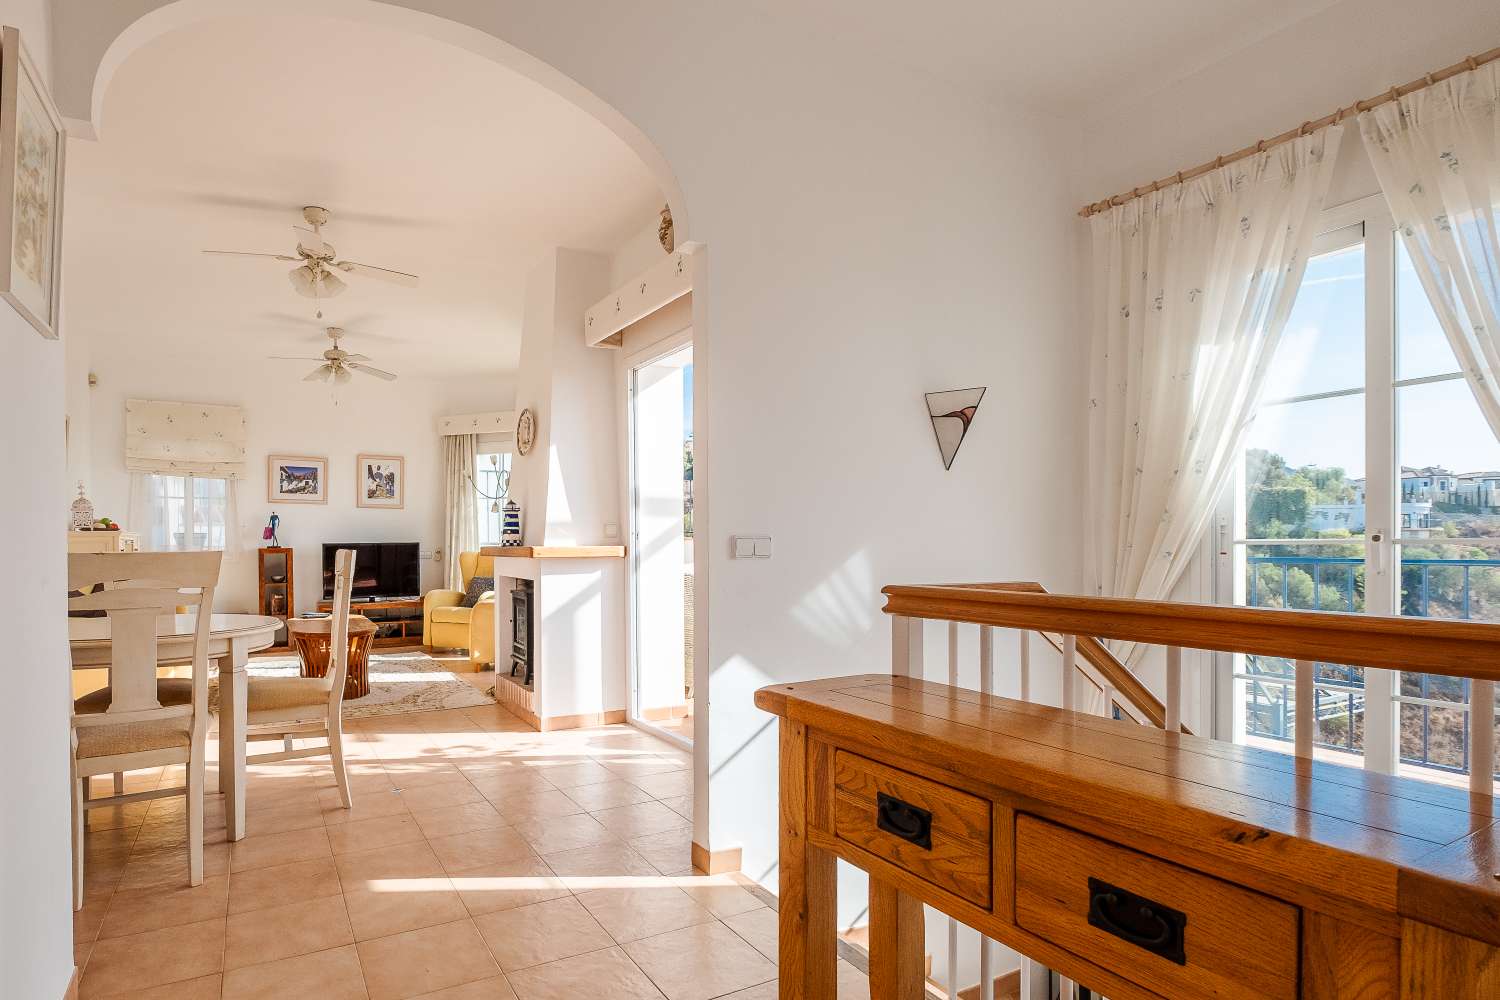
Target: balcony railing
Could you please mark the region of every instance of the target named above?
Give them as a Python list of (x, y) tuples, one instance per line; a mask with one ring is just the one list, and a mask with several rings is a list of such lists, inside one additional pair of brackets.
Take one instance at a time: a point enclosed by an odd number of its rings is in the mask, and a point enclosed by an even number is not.
[[(1402, 722), (1401, 759), (1410, 764), (1459, 773), (1469, 770), (1470, 718), (1465, 708), (1470, 698), (1469, 679), (1403, 672), (1400, 693)], [(1247, 604), (1253, 607), (1301, 608), (1355, 612), (1363, 610), (1363, 557), (1252, 554), (1247, 557)], [(1476, 586), (1500, 584), (1500, 559), (1481, 558), (1449, 559), (1410, 557), (1401, 560), (1401, 613), (1417, 617), (1493, 620), (1485, 601), (1476, 598)], [(1365, 692), (1362, 669), (1322, 662), (1316, 665), (1314, 728), (1318, 745), (1349, 752), (1362, 751)], [(1295, 729), (1296, 705), (1289, 695), (1293, 682), (1293, 664), (1282, 659), (1246, 656), (1241, 676), (1246, 682), (1246, 733), (1291, 743)], [(1311, 580), (1310, 600), (1306, 583), (1293, 575), (1299, 570)]]

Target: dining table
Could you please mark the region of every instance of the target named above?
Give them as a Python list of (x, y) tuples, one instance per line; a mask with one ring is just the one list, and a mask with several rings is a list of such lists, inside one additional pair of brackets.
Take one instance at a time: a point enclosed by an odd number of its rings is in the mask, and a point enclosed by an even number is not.
[[(217, 665), (219, 678), (218, 761), (219, 790), (224, 794), (228, 841), (239, 841), (245, 836), (245, 784), (247, 667), (250, 654), (271, 646), (284, 623), (276, 617), (250, 614), (214, 613), (211, 619), (207, 658)], [(111, 665), (110, 621), (107, 617), (69, 617), (69, 638), (73, 670), (107, 668)], [(197, 615), (189, 613), (163, 616), (158, 619), (157, 638), (158, 667), (190, 664)]]

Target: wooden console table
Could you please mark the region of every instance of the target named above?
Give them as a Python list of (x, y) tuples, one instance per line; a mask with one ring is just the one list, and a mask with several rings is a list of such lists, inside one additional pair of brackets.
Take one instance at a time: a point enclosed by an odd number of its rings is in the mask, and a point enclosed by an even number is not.
[[(356, 601), (351, 604), (351, 615), (365, 618), (377, 627), (373, 642), (374, 646), (421, 644), (423, 636), (423, 603), (421, 598), (366, 601)], [(316, 607), (319, 612), (332, 612), (332, 603), (321, 599)]]
[(780, 717), (780, 994), (782, 1000), (821, 1000), (835, 995), (836, 858), (870, 873), (870, 995), (887, 1000), (916, 1000), (924, 995), (924, 902), (1112, 1000), (1213, 997), (1231, 1000), (1364, 1000), (1500, 997), (1500, 837), (1494, 797), (987, 695), (903, 676), (867, 675), (763, 688), (755, 704)]

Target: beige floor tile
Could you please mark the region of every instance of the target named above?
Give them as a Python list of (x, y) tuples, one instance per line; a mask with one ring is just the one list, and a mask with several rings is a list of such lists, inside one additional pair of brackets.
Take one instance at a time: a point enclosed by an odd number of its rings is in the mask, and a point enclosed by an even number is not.
[(364, 1000), (368, 997), (357, 951), (352, 945), (228, 971), (224, 976), (222, 1000), (281, 1000), (294, 997), (321, 1000)]
[(247, 808), (245, 830), (248, 837), (260, 836), (318, 827), (324, 824), (323, 809), (315, 797), (310, 801), (300, 801), (291, 805), (275, 808)]
[(441, 877), (445, 874), (444, 869), (425, 841), (336, 856), (335, 860), (344, 892), (379, 888), (378, 883), (388, 880)]
[(172, 983), (137, 991), (114, 995), (107, 1000), (220, 1000), (223, 976), (216, 974), (180, 982)]
[(266, 868), (254, 869), (231, 874), (228, 895), (228, 912), (232, 914), (341, 894), (341, 888), (334, 859), (330, 856)]
[(524, 839), (512, 829), (502, 828), (478, 836), (463, 834), (429, 839), (428, 844), (449, 874), (482, 869), (488, 866), (521, 859), (536, 858), (536, 853)]
[(98, 933), (99, 938), (111, 938), (222, 917), (226, 914), (229, 876), (206, 877), (202, 885), (195, 887), (183, 886), (162, 891), (153, 889), (135, 890), (115, 893)]
[(413, 810), (411, 814), (425, 836), (429, 839), (496, 829), (507, 825), (505, 821), (489, 802), (482, 800), (474, 802), (428, 810)]
[(709, 1000), (771, 980), (776, 976), (776, 966), (728, 928), (717, 922), (695, 925), (624, 945), (626, 952), (670, 1000)]
[(748, 891), (720, 876), (696, 876), (677, 879), (673, 882), (697, 902), (720, 918), (763, 907), (763, 903)]
[(225, 918), (210, 920), (101, 941), (94, 945), (80, 985), (80, 998), (95, 997), (198, 978), (219, 972), (222, 967)]
[(691, 795), (693, 791), (693, 780), (691, 770), (673, 770), (660, 773), (631, 775), (630, 780), (657, 799), (665, 799)]
[[(416, 759), (384, 758), (383, 769), (393, 785), (404, 790), (436, 784), (460, 783), (468, 779), (455, 764), (445, 761)], [(408, 738), (412, 749), (417, 752), (430, 751), (433, 745), (429, 735), (418, 732)]]
[(343, 897), (333, 896), (240, 913), (229, 917), (226, 930), (224, 969), (232, 969), (353, 944), (354, 939)]
[(564, 788), (562, 792), (587, 811), (595, 811), (651, 801), (650, 794), (632, 783), (606, 772), (608, 780), (596, 783)]
[(537, 769), (553, 786), (564, 790), (574, 787), (614, 781), (617, 776), (601, 765), (591, 760), (582, 761), (541, 767)]
[[(189, 856), (186, 845), (165, 850), (134, 853), (121, 871), (115, 886), (117, 891), (137, 889), (187, 887), (189, 876)], [(205, 877), (224, 874), (227, 870), (228, 845), (222, 844), (204, 844), (203, 859)]]
[(470, 915), (477, 917), (484, 914), (525, 906), (570, 895), (569, 890), (546, 863), (533, 855), (486, 866), (476, 870), (453, 873), (451, 879)]
[(838, 1000), (871, 1000), (871, 996), (868, 976), (846, 961), (840, 960), (837, 964), (837, 988)]
[(660, 875), (659, 871), (638, 853), (622, 842), (613, 841), (604, 844), (568, 851), (542, 855), (543, 859), (555, 873), (566, 881), (571, 878), (626, 877), (648, 877)]
[(715, 919), (714, 915), (678, 888), (667, 884), (646, 887), (604, 888), (579, 893), (577, 899), (617, 942), (623, 943)]
[[(640, 784), (640, 779), (652, 776), (683, 770), (683, 765), (677, 761), (648, 754), (601, 759), (600, 763), (618, 776), (626, 778)], [(684, 771), (688, 776), (689, 785), (687, 789), (663, 793), (667, 795), (688, 794), (691, 790), (691, 773)]]
[(527, 906), (504, 910), (475, 918), (475, 923), (495, 958), (506, 973), (610, 947), (615, 943), (601, 925), (596, 922), (575, 898), (569, 896)]
[(248, 836), (243, 840), (230, 845), (230, 870), (236, 873), (256, 868), (270, 867), (329, 855), (331, 851), (325, 829), (315, 828), (258, 836)]
[(406, 813), (407, 805), (401, 794), (392, 786), (387, 786), (384, 790), (364, 792), (352, 791), (353, 809), (345, 809), (337, 788), (319, 790), (318, 803), (323, 812), (324, 823), (330, 827), (348, 822)]
[(778, 914), (766, 906), (757, 909), (722, 918), (722, 922), (773, 962), (778, 962), (779, 931)]
[(413, 1000), (514, 1000), (516, 995), (504, 975), (423, 994)]
[(779, 984), (776, 980), (731, 993), (719, 1000), (779, 1000)]
[(73, 937), (75, 943), (90, 943), (97, 939), (114, 894), (113, 889), (93, 890), (85, 888), (83, 909), (73, 912)]
[(661, 1000), (662, 994), (624, 952), (618, 948), (611, 948), (511, 973), (508, 977), (519, 1000), (574, 1000), (579, 997), (606, 996), (613, 1000)]
[(662, 803), (672, 810), (690, 821), (693, 817), (693, 799), (692, 794), (659, 799)]
[(420, 842), (426, 838), (410, 813), (399, 813), (394, 815), (365, 819), (357, 819), (327, 827), (326, 835), (333, 855), (353, 853), (402, 844)]
[(691, 828), (691, 823), (661, 803), (654, 801), (646, 801), (597, 811), (590, 814), (616, 836), (626, 840), (687, 829)]
[(562, 791), (555, 789), (518, 794), (507, 792), (497, 796), (493, 795), (486, 789), (486, 797), (508, 821), (516, 825), (529, 820), (540, 820), (571, 815), (581, 814), (586, 810)]
[(586, 812), (580, 814), (539, 818), (528, 818), (514, 823), (514, 830), (539, 853), (556, 853), (603, 844), (619, 842), (619, 838), (604, 824)]
[(466, 918), (469, 913), (448, 878), (443, 877), (392, 880), (377, 890), (357, 890), (346, 893), (344, 897), (356, 940), (362, 941)]
[(364, 942), (357, 945), (367, 987), (373, 1000), (394, 1000), (493, 977), (500, 971), (472, 921), (467, 919)]
[(402, 787), (401, 795), (409, 810), (413, 811), (435, 809), (484, 800), (480, 792), (466, 780), (456, 781), (445, 781), (413, 787)]

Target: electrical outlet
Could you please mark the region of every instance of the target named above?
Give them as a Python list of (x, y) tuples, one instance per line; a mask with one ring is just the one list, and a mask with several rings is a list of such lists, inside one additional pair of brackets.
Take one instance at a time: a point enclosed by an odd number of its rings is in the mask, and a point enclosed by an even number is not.
[(611, 540), (619, 538), (619, 525), (614, 522), (606, 522), (604, 525), (604, 537)]
[(441, 562), (443, 557), (443, 550), (440, 548), (436, 548), (430, 554), (430, 558), (436, 562)]
[(772, 552), (771, 536), (731, 536), (731, 548), (733, 559), (770, 559)]

